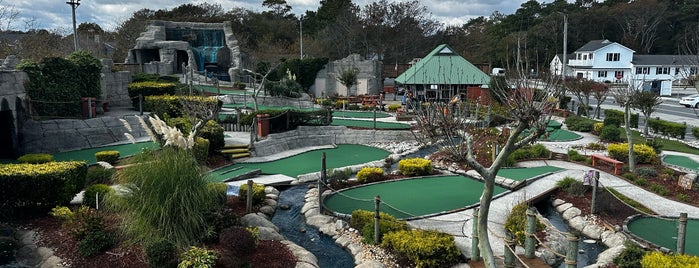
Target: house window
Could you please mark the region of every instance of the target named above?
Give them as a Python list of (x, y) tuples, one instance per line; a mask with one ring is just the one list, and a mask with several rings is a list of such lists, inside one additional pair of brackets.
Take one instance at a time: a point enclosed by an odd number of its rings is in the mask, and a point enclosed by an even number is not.
[(606, 61), (620, 61), (620, 53), (607, 53), (606, 56)]
[(669, 72), (669, 67), (657, 67), (656, 70), (656, 74), (669, 74), (670, 70)]
[(624, 74), (624, 71), (615, 71), (615, 78), (619, 79), (623, 78)]
[(691, 67), (690, 70), (690, 75), (694, 75), (697, 74), (697, 67)]
[(675, 72), (674, 75), (679, 75), (680, 73), (680, 68), (678, 67), (679, 68), (675, 68)]
[(591, 53), (589, 55), (589, 59), (592, 60), (593, 59), (593, 55), (595, 54)]
[(649, 72), (650, 68), (648, 67), (637, 67), (636, 70), (636, 74), (649, 74)]
[(607, 77), (607, 71), (598, 71), (598, 77)]
[(587, 60), (587, 54), (586, 54), (584, 55), (583, 56), (583, 60)]

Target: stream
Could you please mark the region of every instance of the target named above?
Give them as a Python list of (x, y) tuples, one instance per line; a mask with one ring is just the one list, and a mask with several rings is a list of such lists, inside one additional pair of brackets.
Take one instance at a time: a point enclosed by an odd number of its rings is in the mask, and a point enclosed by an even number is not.
[[(578, 247), (579, 249), (577, 258), (577, 267), (584, 267), (596, 263), (598, 255), (608, 248), (597, 240), (595, 243), (584, 243), (589, 238), (585, 237), (581, 237), (578, 243)], [(569, 228), (562, 215), (555, 210), (550, 201), (542, 201), (535, 205), (540, 214), (549, 220), (551, 224), (561, 232), (568, 232)], [(562, 263), (556, 267), (565, 268), (565, 263)]]
[(342, 248), (336, 245), (332, 237), (321, 233), (314, 227), (306, 224), (304, 216), (301, 213), (301, 209), (304, 203), (304, 197), (308, 189), (307, 185), (298, 185), (282, 190), (280, 188), (279, 205), (289, 205), (291, 209), (287, 210), (277, 209), (271, 221), (279, 228), (281, 234), (290, 240), (314, 254), (317, 258), (319, 267), (325, 267), (348, 268), (355, 267), (353, 256)]

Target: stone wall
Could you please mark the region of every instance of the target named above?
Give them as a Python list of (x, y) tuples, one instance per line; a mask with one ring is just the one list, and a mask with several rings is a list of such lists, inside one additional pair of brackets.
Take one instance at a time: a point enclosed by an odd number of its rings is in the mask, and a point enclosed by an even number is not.
[(303, 147), (327, 145), (340, 144), (368, 144), (370, 143), (416, 141), (412, 132), (403, 130), (360, 130), (350, 129), (343, 126), (299, 126), (296, 130), (279, 133), (271, 134), (265, 139), (254, 144), (254, 156), (266, 156), (288, 150), (298, 149)]
[(145, 137), (148, 135), (141, 126), (136, 115), (131, 115), (122, 117), (106, 116), (84, 120), (74, 119), (65, 119), (38, 121), (32, 120), (26, 121), (20, 131), (20, 137), (19, 141), (21, 154), (32, 153), (48, 153), (98, 147), (117, 142), (126, 142), (128, 138), (123, 134), (129, 132), (124, 125), (119, 119), (123, 118), (128, 122), (132, 129), (131, 134), (136, 138)]
[[(309, 91), (317, 97), (340, 96), (355, 95), (378, 95), (382, 90), (382, 84), (381, 75), (382, 67), (380, 62), (375, 60), (364, 60), (357, 54), (352, 54), (346, 58), (328, 63), (324, 69), (320, 70), (316, 77), (314, 84)], [(344, 85), (337, 81), (337, 78), (343, 70), (347, 70), (353, 67), (359, 69), (358, 78), (358, 84), (348, 90)]]
[(113, 64), (112, 60), (103, 59), (102, 62), (103, 67), (102, 72), (101, 86), (103, 99), (109, 102), (109, 106), (114, 107), (129, 107), (132, 105), (128, 93), (128, 85), (132, 79), (131, 72), (125, 71), (113, 72), (111, 68)]
[(8, 157), (17, 156), (19, 149), (18, 131), (21, 127), (22, 123), (22, 118), (26, 117), (25, 110), (27, 95), (23, 84), (28, 81), (28, 77), (26, 73), (13, 70), (0, 70), (0, 111), (2, 115), (0, 118), (0, 134), (3, 138), (0, 142), (0, 150), (3, 150), (0, 154), (4, 157)]

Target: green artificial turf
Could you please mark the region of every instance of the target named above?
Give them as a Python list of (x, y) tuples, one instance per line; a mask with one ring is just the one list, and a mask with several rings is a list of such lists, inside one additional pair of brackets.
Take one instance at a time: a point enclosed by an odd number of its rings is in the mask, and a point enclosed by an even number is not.
[[(338, 126), (356, 127), (361, 128), (374, 129), (374, 120), (357, 120), (343, 119), (333, 118), (333, 121), (331, 125)], [(376, 128), (379, 129), (407, 130), (410, 129), (410, 125), (401, 123), (389, 122), (376, 121)]]
[(145, 149), (155, 149), (160, 147), (158, 143), (152, 142), (141, 142), (139, 143), (131, 143), (101, 147), (86, 149), (63, 152), (53, 154), (55, 161), (65, 161), (78, 160), (86, 161), (90, 165), (94, 164), (98, 161), (95, 158), (95, 153), (102, 151), (106, 151), (115, 150), (120, 152), (120, 158), (132, 156), (141, 152)]
[[(195, 90), (203, 91), (209, 93), (217, 94), (219, 93), (219, 89), (213, 86), (198, 85), (194, 85)], [(230, 88), (226, 88), (222, 87), (220, 90), (220, 94), (223, 95), (244, 95), (246, 91), (240, 90), (231, 90)]]
[(675, 155), (665, 155), (664, 159), (663, 157), (663, 162), (673, 165), (683, 167), (685, 168), (694, 170), (699, 171), (699, 163), (690, 158), (685, 156)]
[[(374, 112), (372, 111), (350, 111), (336, 110), (334, 111), (333, 112), (333, 117), (352, 118), (373, 118), (374, 116)], [(390, 114), (382, 112), (376, 112), (376, 118), (386, 118), (391, 116)]]
[[(386, 158), (390, 153), (382, 149), (369, 146), (352, 144), (340, 144), (335, 148), (314, 150), (274, 161), (257, 163), (240, 163), (216, 170), (209, 174), (212, 181), (221, 182), (240, 174), (256, 169), (260, 169), (263, 174), (281, 174), (296, 178), (298, 175), (311, 173), (321, 171), (321, 166), (322, 154), (326, 153), (326, 165), (328, 169), (361, 164)], [(229, 173), (230, 169), (235, 169), (241, 167), (243, 168)]]
[[(462, 176), (455, 175), (453, 176), (443, 176), (409, 179), (372, 184), (346, 190), (328, 196), (324, 201), (325, 206), (335, 212), (349, 214), (358, 209), (374, 211), (374, 199), (378, 194), (381, 200), (380, 211), (385, 212), (399, 219), (403, 219), (460, 209), (478, 203), (483, 189), (483, 183), (474, 179)], [(506, 189), (496, 186), (494, 190), (495, 195), (505, 192)]]
[[(258, 110), (289, 110), (310, 111), (315, 111), (322, 110), (322, 108), (301, 108), (293, 106), (272, 106), (262, 105), (258, 104)], [(248, 102), (250, 103), (242, 104), (225, 104), (224, 103), (223, 108), (246, 108), (251, 109), (254, 107), (254, 103)]]
[(558, 167), (552, 166), (541, 166), (539, 167), (533, 167), (511, 168), (504, 168), (500, 169), (497, 175), (503, 177), (511, 179), (517, 181), (522, 181), (527, 179), (531, 179), (538, 176), (548, 173), (555, 172), (562, 170), (563, 169)]
[[(660, 219), (652, 217), (640, 217), (635, 219), (634, 219), (627, 224), (629, 231), (635, 235), (644, 239), (656, 245), (664, 247), (673, 251), (677, 250), (677, 230), (678, 223), (677, 219), (672, 220), (664, 219)], [(685, 253), (689, 255), (699, 256), (699, 232), (699, 219), (689, 219), (687, 223), (685, 243)]]
[(554, 128), (550, 131), (549, 132), (547, 127), (548, 137), (544, 140), (549, 141), (571, 141), (580, 139), (583, 137), (575, 133), (570, 131), (559, 129)]

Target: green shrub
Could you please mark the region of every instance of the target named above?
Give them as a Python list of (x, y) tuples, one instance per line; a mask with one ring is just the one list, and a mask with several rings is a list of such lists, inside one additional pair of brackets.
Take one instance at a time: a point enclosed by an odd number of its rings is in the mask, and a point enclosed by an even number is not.
[(606, 145), (605, 145), (601, 143), (597, 143), (591, 142), (593, 143), (588, 143), (586, 146), (587, 149), (592, 150), (606, 150)]
[(624, 250), (618, 256), (613, 259), (614, 264), (616, 264), (618, 268), (638, 268), (642, 267), (640, 262), (645, 254), (644, 250), (634, 242), (626, 242)]
[[(90, 207), (95, 208), (98, 200), (101, 208), (101, 205), (105, 199), (107, 195), (114, 193), (114, 189), (107, 185), (103, 184), (94, 184), (86, 189), (83, 195), (83, 200), (82, 204)], [(100, 199), (96, 200), (96, 198), (98, 195)]]
[(567, 116), (564, 122), (569, 130), (573, 131), (588, 132), (592, 131), (594, 127), (594, 123), (598, 123), (596, 121), (586, 118), (574, 115)]
[[(524, 245), (525, 240), (526, 236), (526, 224), (528, 205), (525, 203), (521, 203), (512, 208), (507, 217), (504, 227), (507, 231), (513, 234), (520, 245)], [(541, 231), (545, 228), (544, 224), (540, 222), (537, 217), (535, 223), (537, 231)]]
[[(140, 104), (139, 95), (143, 95), (144, 99), (148, 96), (161, 95), (171, 95), (175, 94), (176, 88), (178, 86), (174, 83), (166, 82), (146, 81), (141, 82), (133, 82), (128, 85), (128, 94), (132, 101), (133, 107), (138, 110)], [(144, 110), (146, 110), (145, 99), (144, 102)]]
[(613, 126), (617, 128), (623, 125), (622, 123), (623, 121), (624, 123), (623, 118), (609, 117), (605, 117), (603, 124), (605, 126)]
[(224, 133), (224, 128), (214, 120), (209, 120), (204, 125), (199, 131), (199, 136), (208, 140), (209, 140), (209, 147), (208, 151), (210, 155), (220, 150), (225, 146)]
[(37, 153), (32, 153), (30, 154), (26, 154), (21, 156), (17, 159), (18, 163), (35, 164), (41, 164), (50, 162), (54, 162), (54, 158), (53, 155), (49, 154)]
[(206, 139), (201, 137), (196, 137), (195, 139), (195, 143), (192, 149), (194, 156), (198, 163), (203, 164), (205, 163), (209, 154), (210, 144), (209, 140)]
[(96, 255), (109, 249), (115, 244), (115, 240), (111, 234), (103, 230), (97, 230), (88, 233), (78, 244), (78, 252), (81, 256), (86, 257), (90, 257)]
[(346, 168), (344, 169), (334, 169), (329, 171), (326, 175), (329, 182), (343, 182), (347, 180), (351, 177), (353, 173), (351, 169), (350, 168)]
[(70, 210), (70, 208), (63, 206), (56, 206), (51, 210), (50, 215), (51, 215), (62, 221), (66, 221), (74, 217), (74, 213)]
[(568, 149), (568, 154), (569, 160), (577, 162), (583, 162), (587, 160), (588, 158), (587, 156), (583, 155), (582, 155), (577, 151), (570, 149), (569, 151)]
[(657, 153), (655, 154), (660, 154), (662, 151), (663, 144), (661, 140), (657, 138), (653, 138), (651, 139), (646, 139), (645, 143), (644, 144), (653, 148), (653, 150)]
[(379, 181), (383, 179), (384, 175), (383, 169), (376, 167), (363, 167), (357, 174), (357, 180), (362, 183), (372, 182)]
[[(350, 219), (350, 223), (349, 223), (351, 227), (361, 231), (366, 227), (364, 226), (371, 225), (373, 229), (374, 217), (374, 212), (363, 210), (356, 210), (353, 211)], [(382, 220), (389, 221), (398, 222), (393, 216), (384, 212), (380, 212), (379, 215)], [(382, 224), (381, 220), (379, 224)], [(373, 240), (373, 235), (372, 238)]]
[(88, 186), (94, 184), (100, 183), (107, 184), (111, 184), (111, 179), (117, 170), (113, 169), (107, 169), (99, 165), (89, 166), (87, 172), (85, 185)]
[[(253, 204), (259, 204), (263, 202), (266, 194), (265, 193), (265, 186), (261, 184), (259, 184), (253, 183), (253, 189), (252, 198)], [(246, 200), (247, 196), (248, 188), (247, 184), (245, 184), (240, 186), (238, 194), (238, 198), (242, 200)]]
[(0, 165), (0, 196), (2, 196), (4, 201), (4, 209), (23, 208), (34, 208), (45, 212), (58, 205), (66, 204), (84, 187), (87, 171), (87, 163), (80, 161), (70, 161), (66, 162), (51, 162), (40, 164), (10, 164)]
[(0, 236), (0, 264), (4, 264), (14, 260), (15, 258), (15, 253), (18, 248), (18, 244), (16, 240), (10, 237), (2, 236)]
[[(400, 221), (389, 215), (380, 216), (379, 225), (379, 241), (387, 234), (403, 230), (406, 230), (407, 226), (404, 221)], [(374, 240), (375, 222), (372, 220), (363, 226), (361, 230), (362, 238), (362, 242), (369, 244), (373, 244)]]
[(76, 71), (71, 77), (77, 81), (77, 89), (82, 97), (94, 97), (99, 99), (102, 93), (100, 84), (101, 82), (101, 77), (102, 65), (98, 59), (85, 50), (79, 50), (72, 53), (66, 58), (75, 65)]
[(675, 197), (679, 200), (686, 203), (691, 201), (691, 199), (689, 195), (681, 193), (677, 193)]
[(255, 251), (257, 241), (251, 232), (247, 229), (243, 227), (231, 227), (233, 228), (228, 228), (222, 231), (219, 237), (219, 244), (225, 246), (226, 253), (230, 253), (238, 257), (247, 257)]
[[(605, 119), (610, 118), (615, 122), (619, 122), (617, 126), (621, 126), (625, 124), (624, 113), (624, 112), (612, 109), (605, 109), (604, 112)], [(635, 113), (631, 114), (630, 121), (630, 127), (633, 128), (638, 128), (639, 118), (639, 114)], [(606, 122), (605, 125), (607, 125)]]
[[(658, 157), (654, 150), (650, 146), (643, 144), (634, 144), (633, 147), (636, 158), (638, 164), (650, 163)], [(628, 143), (619, 143), (615, 144), (610, 144), (607, 149), (609, 156), (617, 160), (624, 162), (628, 162)]]
[(639, 186), (644, 187), (648, 185), (648, 181), (646, 179), (642, 178), (636, 178), (638, 179), (634, 180), (634, 183)]
[(679, 139), (684, 139), (686, 131), (687, 125), (684, 123), (679, 123), (662, 120), (658, 119), (660, 118), (652, 119), (652, 118), (648, 120), (648, 126), (652, 132), (657, 133)]
[(148, 267), (153, 268), (175, 268), (177, 265), (178, 258), (177, 260), (176, 247), (172, 242), (166, 240), (162, 240), (151, 244), (147, 246), (145, 251), (148, 262)]
[(655, 177), (657, 176), (657, 172), (655, 168), (649, 167), (643, 167), (636, 169), (636, 171), (635, 171), (637, 175), (646, 178), (650, 178)]
[(29, 99), (32, 99), (32, 111), (40, 116), (77, 117), (82, 116), (81, 111), (81, 107), (79, 103), (82, 97), (92, 97), (99, 98), (101, 91), (99, 85), (100, 81), (101, 67), (98, 62), (98, 68), (90, 68), (90, 60), (84, 61), (78, 58), (83, 58), (85, 52), (76, 52), (76, 59), (72, 60), (56, 57), (52, 57), (44, 58), (40, 64), (24, 61), (17, 65), (17, 68), (25, 72), (29, 78), (24, 85)]
[(665, 186), (656, 184), (652, 184), (650, 188), (651, 190), (652, 191), (659, 194), (663, 196), (667, 196), (669, 193), (669, 191)]
[(111, 151), (100, 151), (94, 154), (97, 161), (101, 161), (106, 162), (112, 165), (115, 165), (118, 160), (120, 156), (120, 155), (119, 151), (113, 150), (109, 150)]
[(410, 158), (404, 159), (399, 161), (398, 165), (398, 169), (403, 175), (410, 176), (421, 176), (428, 175), (432, 174), (432, 168), (431, 161), (423, 158)]
[(197, 268), (211, 268), (215, 265), (219, 255), (216, 251), (198, 247), (192, 246), (187, 251), (183, 252), (180, 256), (180, 262), (177, 268), (190, 268), (188, 267)]
[(604, 125), (606, 126), (602, 127), (599, 133), (600, 140), (615, 142), (621, 141), (621, 130), (618, 126), (614, 125)]
[(690, 130), (692, 131), (692, 135), (696, 138), (699, 138), (699, 127), (694, 127)]
[(461, 254), (456, 245), (453, 236), (434, 231), (412, 230), (409, 231), (405, 230), (386, 234), (383, 239), (382, 246), (387, 247), (391, 249), (400, 255), (404, 256), (416, 265), (416, 267), (448, 267), (460, 261)]
[(582, 182), (575, 179), (567, 176), (557, 182), (556, 185), (560, 189), (566, 193), (570, 195), (581, 196), (583, 196), (587, 190), (587, 189), (583, 184)]
[(67, 220), (62, 223), (62, 227), (66, 230), (68, 234), (76, 240), (83, 240), (88, 234), (99, 231), (103, 231), (105, 228), (103, 217), (94, 209), (86, 206), (82, 206), (75, 210)]
[(604, 123), (595, 123), (594, 122), (593, 127), (594, 132), (599, 133), (602, 128), (603, 126), (604, 128)]

